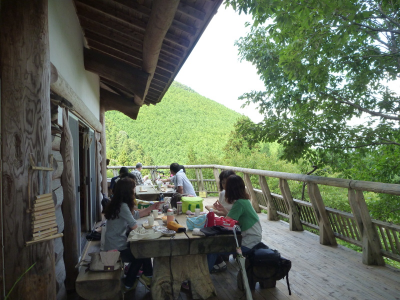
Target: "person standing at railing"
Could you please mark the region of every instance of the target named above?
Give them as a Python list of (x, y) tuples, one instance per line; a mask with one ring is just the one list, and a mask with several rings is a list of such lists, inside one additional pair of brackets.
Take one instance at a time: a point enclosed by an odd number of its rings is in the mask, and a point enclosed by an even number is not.
[(142, 176), (141, 172), (142, 168), (142, 164), (139, 162), (138, 164), (137, 162), (135, 169), (131, 172), (136, 178), (136, 185), (139, 186), (143, 185), (146, 180), (148, 179), (148, 175), (146, 175), (143, 179)]

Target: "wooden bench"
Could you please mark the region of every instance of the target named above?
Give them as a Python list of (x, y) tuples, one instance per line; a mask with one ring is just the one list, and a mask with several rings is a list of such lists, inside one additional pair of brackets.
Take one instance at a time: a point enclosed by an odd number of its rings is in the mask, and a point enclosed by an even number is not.
[(121, 291), (121, 278), (123, 274), (122, 268), (111, 272), (96, 272), (88, 270), (88, 262), (90, 262), (90, 258), (89, 253), (100, 251), (100, 241), (89, 241), (86, 246), (82, 256), (83, 258), (79, 265), (79, 274), (76, 280), (76, 291), (80, 297), (91, 300), (108, 299), (123, 299), (123, 295)]

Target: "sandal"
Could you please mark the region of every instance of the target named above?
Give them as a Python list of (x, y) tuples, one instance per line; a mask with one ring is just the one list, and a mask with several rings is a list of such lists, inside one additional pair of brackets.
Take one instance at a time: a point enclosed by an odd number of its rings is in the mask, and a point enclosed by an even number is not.
[(211, 269), (211, 273), (217, 273), (222, 272), (226, 270), (227, 270), (227, 266), (225, 262), (222, 262), (222, 263), (214, 265), (212, 271)]

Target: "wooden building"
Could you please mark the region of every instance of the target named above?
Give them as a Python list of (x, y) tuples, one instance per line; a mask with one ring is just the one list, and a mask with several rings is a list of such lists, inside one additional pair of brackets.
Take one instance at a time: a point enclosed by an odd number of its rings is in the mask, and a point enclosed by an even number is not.
[[(142, 105), (154, 105), (160, 101), (220, 5), (223, 0), (1, 0), (0, 5), (1, 21), (0, 25), (1, 131), (1, 237), (0, 282), (2, 298), (9, 293), (19, 277), (34, 264), (27, 274), (16, 284), (8, 299), (66, 299), (66, 291), (74, 288), (77, 271), (75, 267), (85, 243), (84, 235), (100, 218), (101, 193), (106, 194), (105, 132), (104, 115), (107, 110), (118, 110), (135, 120)], [(35, 214), (41, 195), (52, 194), (55, 210), (55, 218), (49, 217), (47, 229), (35, 234), (32, 223), (38, 219)], [(56, 227), (52, 227), (51, 219), (55, 219)]]

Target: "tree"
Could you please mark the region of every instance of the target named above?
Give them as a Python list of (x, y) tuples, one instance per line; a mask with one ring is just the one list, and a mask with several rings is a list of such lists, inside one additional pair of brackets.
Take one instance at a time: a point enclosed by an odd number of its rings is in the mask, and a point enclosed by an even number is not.
[[(241, 59), (251, 62), (255, 65), (265, 85), (265, 91), (252, 91), (241, 96), (248, 103), (252, 102), (258, 104), (260, 112), (265, 115), (264, 121), (256, 124), (249, 121), (241, 124), (239, 131), (251, 142), (278, 142), (284, 146), (283, 157), (295, 162), (302, 157), (325, 160), (329, 155), (344, 157), (355, 152), (363, 154), (380, 145), (400, 145), (399, 123), (400, 99), (385, 83), (399, 78), (400, 68), (400, 1), (380, 0), (309, 0), (303, 1), (281, 0), (227, 0), (225, 5), (231, 5), (236, 11), (253, 14), (253, 22), (250, 33), (237, 42)], [(359, 125), (349, 125), (349, 121), (358, 117), (364, 117), (365, 121)]]

